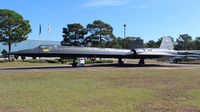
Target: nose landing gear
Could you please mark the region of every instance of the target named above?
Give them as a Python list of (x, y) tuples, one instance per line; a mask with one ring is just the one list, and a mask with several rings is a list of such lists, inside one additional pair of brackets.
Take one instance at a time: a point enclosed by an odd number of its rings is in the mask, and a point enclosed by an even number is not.
[(77, 64), (77, 59), (73, 59), (72, 67), (77, 67), (78, 63)]
[(118, 60), (118, 64), (121, 65), (125, 64), (124, 63), (122, 59), (123, 58), (119, 58)]

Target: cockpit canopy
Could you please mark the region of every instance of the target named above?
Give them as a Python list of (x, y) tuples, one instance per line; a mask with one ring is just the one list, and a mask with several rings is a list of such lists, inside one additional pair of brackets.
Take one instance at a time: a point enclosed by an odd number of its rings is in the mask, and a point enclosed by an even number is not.
[(57, 45), (40, 45), (39, 48), (42, 49), (48, 49), (57, 48), (59, 46)]

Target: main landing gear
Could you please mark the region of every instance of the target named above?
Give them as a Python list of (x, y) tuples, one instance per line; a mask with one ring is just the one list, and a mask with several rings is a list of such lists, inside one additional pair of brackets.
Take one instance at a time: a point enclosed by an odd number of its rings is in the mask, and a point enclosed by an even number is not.
[(121, 65), (125, 64), (124, 63), (122, 59), (123, 58), (119, 58), (118, 60), (118, 64)]
[(145, 65), (144, 57), (143, 59), (142, 57), (139, 61), (138, 65)]
[(25, 56), (21, 56), (21, 59), (24, 60), (27, 58)]
[(78, 63), (77, 64), (77, 59), (73, 59), (72, 67), (77, 67)]

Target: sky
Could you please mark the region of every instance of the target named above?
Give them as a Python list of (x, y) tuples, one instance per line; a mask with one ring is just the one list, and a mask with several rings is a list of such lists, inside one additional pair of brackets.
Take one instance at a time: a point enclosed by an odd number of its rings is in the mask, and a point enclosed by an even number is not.
[[(101, 20), (109, 24), (113, 27), (114, 31), (114, 35), (117, 37), (124, 37), (124, 24), (127, 24), (126, 31), (127, 36), (141, 37), (146, 42), (150, 40), (156, 40), (164, 36), (171, 36), (178, 39), (179, 34), (188, 34), (194, 38), (200, 36), (200, 10), (199, 3), (200, 5), (200, 0), (0, 0), (0, 9), (10, 9), (15, 11), (22, 15), (24, 19), (29, 20), (31, 25), (32, 31), (29, 35), (29, 39), (41, 40), (45, 40), (60, 41), (63, 39), (62, 35), (62, 29), (68, 25), (66, 24), (79, 23), (86, 27), (87, 24), (91, 23), (95, 20)], [(42, 32), (39, 36), (39, 25), (41, 24)], [(51, 30), (48, 32), (49, 25)]]

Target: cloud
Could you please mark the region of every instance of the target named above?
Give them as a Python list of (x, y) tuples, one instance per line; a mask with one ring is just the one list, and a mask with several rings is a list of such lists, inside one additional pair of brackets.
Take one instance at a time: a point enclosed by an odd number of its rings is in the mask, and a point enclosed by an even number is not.
[(115, 6), (121, 6), (125, 5), (130, 1), (128, 0), (89, 0), (87, 3), (83, 4), (83, 7), (100, 7)]

